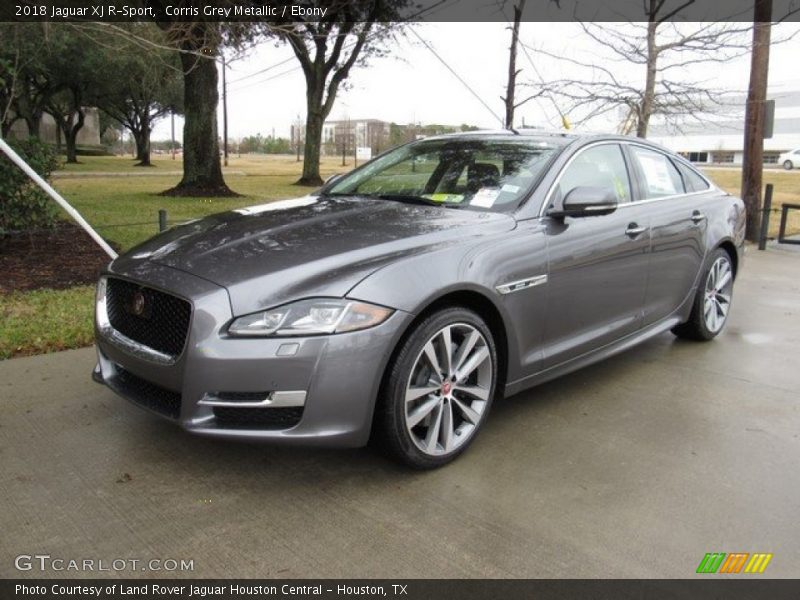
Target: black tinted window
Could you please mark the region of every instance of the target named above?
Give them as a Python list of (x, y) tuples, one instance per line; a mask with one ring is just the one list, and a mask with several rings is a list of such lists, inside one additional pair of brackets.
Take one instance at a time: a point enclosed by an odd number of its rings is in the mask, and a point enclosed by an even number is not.
[(629, 202), (631, 198), (630, 183), (621, 148), (616, 144), (604, 144), (587, 149), (576, 156), (563, 173), (556, 189), (554, 200), (566, 197), (572, 190), (578, 187), (589, 187), (604, 188), (613, 191), (619, 203)]
[(675, 162), (682, 176), (687, 192), (694, 192), (706, 190), (710, 187), (707, 181), (698, 173), (690, 167), (679, 162)]
[(632, 154), (644, 179), (643, 184), (643, 199), (648, 199), (681, 194), (685, 192), (682, 178), (676, 168), (667, 156), (661, 153), (637, 146), (631, 146)]

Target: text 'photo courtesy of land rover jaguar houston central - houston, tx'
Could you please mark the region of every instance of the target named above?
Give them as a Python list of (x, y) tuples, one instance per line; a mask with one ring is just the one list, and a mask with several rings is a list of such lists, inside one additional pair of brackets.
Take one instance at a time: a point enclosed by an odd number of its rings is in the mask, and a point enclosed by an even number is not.
[(616, 353), (668, 329), (680, 337), (709, 341), (721, 331), (729, 314), (734, 279), (742, 261), (745, 217), (742, 201), (722, 191), (682, 158), (643, 140), (614, 136), (585, 136), (528, 131), (471, 133), (425, 139), (395, 148), (304, 197), (235, 210), (174, 227), (112, 261), (97, 286), (96, 317), (97, 364), (93, 377), (124, 397), (194, 433), (227, 438), (314, 445), (361, 446), (372, 437), (405, 463), (422, 468), (441, 466), (465, 451), (487, 419), (492, 402)]

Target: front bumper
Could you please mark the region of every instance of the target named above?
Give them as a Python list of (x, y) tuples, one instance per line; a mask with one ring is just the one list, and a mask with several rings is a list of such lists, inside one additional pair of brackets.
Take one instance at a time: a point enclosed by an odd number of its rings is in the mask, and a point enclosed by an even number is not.
[[(329, 446), (354, 447), (364, 445), (369, 437), (374, 407), (382, 376), (391, 352), (411, 318), (408, 313), (397, 311), (381, 325), (367, 330), (342, 334), (301, 338), (232, 338), (225, 333), (224, 327), (233, 317), (227, 290), (207, 281), (170, 268), (150, 265), (146, 277), (128, 277), (137, 283), (189, 299), (192, 304), (192, 316), (186, 345), (181, 355), (170, 364), (152, 360), (120, 343), (104, 328), (96, 326), (97, 364), (92, 377), (135, 404), (171, 420), (192, 433), (228, 438)], [(111, 273), (112, 277), (127, 277)]]

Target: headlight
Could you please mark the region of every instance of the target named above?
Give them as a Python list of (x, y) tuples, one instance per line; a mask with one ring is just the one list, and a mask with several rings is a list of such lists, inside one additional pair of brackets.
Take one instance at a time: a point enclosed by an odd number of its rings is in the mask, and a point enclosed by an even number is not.
[(367, 303), (342, 299), (319, 298), (301, 301), (237, 318), (231, 324), (228, 330), (230, 334), (238, 336), (298, 336), (340, 333), (364, 329), (377, 325), (384, 321), (393, 313), (392, 309)]

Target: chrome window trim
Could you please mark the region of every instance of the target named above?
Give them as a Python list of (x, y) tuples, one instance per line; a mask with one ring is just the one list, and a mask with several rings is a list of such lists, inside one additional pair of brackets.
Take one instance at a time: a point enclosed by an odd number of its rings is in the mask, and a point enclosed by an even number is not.
[[(649, 145), (627, 140), (602, 140), (585, 145), (573, 154), (567, 162), (563, 165), (555, 179), (548, 190), (539, 212), (538, 218), (546, 216), (546, 209), (550, 205), (557, 186), (560, 182), (563, 175), (566, 170), (578, 156), (587, 150), (596, 146), (614, 144), (620, 145), (638, 146), (651, 151), (657, 152), (671, 159), (671, 155)], [(617, 210), (628, 207), (636, 206), (678, 198), (683, 198), (701, 195), (719, 191), (719, 188), (704, 175), (692, 167), (691, 168), (709, 185), (708, 189), (695, 192), (658, 197), (618, 204)]]

